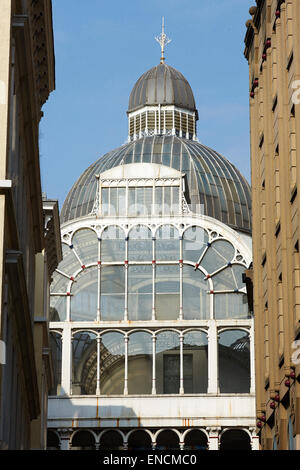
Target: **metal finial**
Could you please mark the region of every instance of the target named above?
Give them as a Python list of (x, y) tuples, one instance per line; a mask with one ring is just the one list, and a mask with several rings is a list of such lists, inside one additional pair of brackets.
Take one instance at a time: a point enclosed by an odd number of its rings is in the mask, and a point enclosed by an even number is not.
[(164, 16), (162, 19), (162, 32), (159, 37), (155, 37), (156, 41), (160, 44), (161, 48), (161, 58), (160, 63), (164, 63), (165, 60), (164, 53), (166, 45), (167, 45), (171, 42), (171, 38), (170, 40), (165, 33), (164, 28)]

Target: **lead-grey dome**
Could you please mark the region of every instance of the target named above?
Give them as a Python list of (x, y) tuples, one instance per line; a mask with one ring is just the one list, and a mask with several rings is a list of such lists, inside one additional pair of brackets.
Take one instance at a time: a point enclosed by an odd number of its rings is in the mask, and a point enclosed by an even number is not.
[(196, 107), (193, 92), (186, 78), (178, 71), (165, 63), (162, 63), (152, 68), (141, 76), (133, 87), (129, 100), (128, 113), (136, 110), (148, 105), (150, 106), (159, 104), (164, 105), (172, 105), (192, 111), (196, 111)]
[(118, 166), (133, 163), (157, 163), (173, 168), (185, 174), (189, 195), (192, 210), (196, 210), (198, 205), (202, 205), (204, 214), (219, 220), (235, 229), (251, 233), (251, 193), (249, 184), (237, 169), (225, 158), (213, 150), (197, 142), (173, 136), (148, 136), (124, 145), (108, 153), (99, 159), (88, 168), (73, 186), (68, 195), (62, 208), (61, 219), (62, 223), (81, 217), (86, 216), (92, 211), (97, 191), (96, 175)]

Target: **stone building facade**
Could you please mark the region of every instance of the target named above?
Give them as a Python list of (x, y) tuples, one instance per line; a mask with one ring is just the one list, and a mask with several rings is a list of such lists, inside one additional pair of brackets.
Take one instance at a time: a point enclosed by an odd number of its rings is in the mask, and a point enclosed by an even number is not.
[(300, 113), (299, 109), (300, 65), (300, 2), (296, 0), (260, 0), (250, 9), (251, 19), (246, 22), (245, 56), (249, 64), (252, 178), (253, 222), (253, 267), (256, 368), (256, 398), (257, 422), (262, 449), (300, 449), (300, 386), (299, 382), (300, 368), (299, 362), (300, 316), (300, 274), (299, 242), (300, 230), (299, 215), (300, 201), (297, 191), (300, 181)]
[(53, 45), (51, 0), (1, 0), (0, 5), (0, 337), (1, 343), (0, 388), (0, 449), (43, 449), (46, 445), (47, 396), (53, 380), (49, 345), (48, 325), (49, 307), (49, 286), (52, 273), (61, 259), (60, 226), (57, 202), (42, 198), (39, 157), (39, 123), (42, 116), (41, 109), (55, 85), (54, 72), (54, 49)]

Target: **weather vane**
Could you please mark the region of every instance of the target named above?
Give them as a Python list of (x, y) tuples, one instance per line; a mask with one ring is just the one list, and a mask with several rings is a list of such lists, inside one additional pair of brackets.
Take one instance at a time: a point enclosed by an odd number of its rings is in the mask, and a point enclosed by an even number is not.
[(164, 28), (164, 16), (162, 19), (162, 32), (159, 37), (155, 37), (156, 41), (160, 44), (161, 48), (161, 59), (160, 63), (164, 63), (165, 59), (164, 55), (165, 47), (171, 42), (171, 38), (170, 40), (165, 33)]

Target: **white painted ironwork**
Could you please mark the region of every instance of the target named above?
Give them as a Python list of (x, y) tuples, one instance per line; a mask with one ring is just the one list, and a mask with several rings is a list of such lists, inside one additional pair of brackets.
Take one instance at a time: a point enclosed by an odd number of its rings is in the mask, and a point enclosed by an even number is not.
[(166, 33), (165, 35), (164, 22), (164, 16), (162, 19), (162, 31), (160, 35), (154, 38), (160, 44), (161, 48), (161, 63), (164, 63), (165, 59), (164, 55), (165, 49), (165, 48), (171, 41), (171, 39), (167, 37)]

